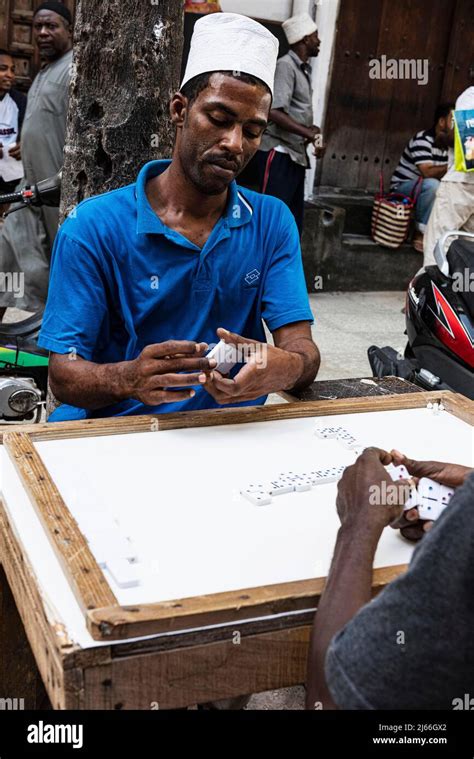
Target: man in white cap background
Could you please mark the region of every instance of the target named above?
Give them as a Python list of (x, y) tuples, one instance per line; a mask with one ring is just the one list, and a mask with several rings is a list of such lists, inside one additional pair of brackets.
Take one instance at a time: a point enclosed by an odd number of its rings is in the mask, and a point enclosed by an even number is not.
[[(22, 154), (25, 177), (24, 184), (32, 185), (56, 174), (62, 168), (69, 97), (69, 84), (73, 57), (72, 46), (72, 17), (68, 8), (56, 0), (41, 3), (33, 15), (33, 38), (39, 49), (42, 65), (29, 91), (27, 106), (22, 129)], [(0, 271), (5, 272), (19, 272), (24, 278), (24, 293), (22, 297), (9, 290), (0, 291), (0, 321), (7, 308), (14, 307), (29, 311), (41, 311), (44, 307), (47, 295), (51, 252), (59, 222), (59, 209), (50, 207), (26, 207), (7, 217), (0, 238)]]
[[(239, 188), (234, 180), (258, 148), (269, 116), (278, 46), (276, 38), (257, 22), (237, 14), (215, 13), (197, 21), (181, 90), (172, 97), (169, 111), (177, 132), (172, 160), (152, 161), (143, 167), (135, 184), (82, 202), (61, 227), (54, 247), (49, 295), (39, 343), (51, 352), (50, 380), (53, 393), (63, 404), (51, 414), (49, 421), (212, 408), (224, 405), (251, 405), (263, 403), (270, 392), (309, 385), (319, 369), (320, 356), (311, 336), (312, 317), (303, 275), (298, 231), (290, 211), (280, 200)], [(215, 370), (216, 362), (205, 357), (207, 346), (222, 339), (240, 349), (252, 346), (254, 355), (226, 376)], [(264, 321), (273, 336), (274, 346), (266, 345)]]
[(309, 59), (318, 55), (320, 43), (316, 24), (308, 13), (303, 13), (290, 18), (282, 25), (290, 47), (289, 53), (278, 59), (275, 76), (274, 95), (269, 123), (256, 156), (257, 171), (260, 191), (279, 198), (287, 204), (294, 216), (301, 236), (303, 227), (305, 170), (310, 167), (306, 146), (312, 142), (315, 146), (315, 155), (321, 156), (320, 129), (313, 124), (313, 95)]

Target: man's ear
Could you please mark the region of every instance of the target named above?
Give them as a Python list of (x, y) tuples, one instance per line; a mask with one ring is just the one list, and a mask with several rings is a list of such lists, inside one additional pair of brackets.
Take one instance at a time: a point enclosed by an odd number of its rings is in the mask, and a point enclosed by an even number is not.
[(175, 127), (182, 127), (184, 124), (189, 106), (188, 98), (178, 91), (173, 96), (170, 103), (170, 116)]

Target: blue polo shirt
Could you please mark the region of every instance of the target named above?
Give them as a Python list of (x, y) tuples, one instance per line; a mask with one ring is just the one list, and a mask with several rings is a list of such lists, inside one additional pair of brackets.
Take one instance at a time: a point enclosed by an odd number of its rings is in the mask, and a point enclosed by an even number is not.
[[(231, 183), (225, 212), (216, 224), (202, 249), (179, 233), (164, 225), (149, 204), (145, 191), (146, 181), (166, 170), (170, 160), (148, 162), (141, 170), (136, 183), (82, 202), (66, 220), (59, 230), (53, 250), (48, 300), (38, 344), (58, 354), (75, 354), (95, 363), (111, 363), (135, 359), (146, 346), (172, 339), (217, 343), (216, 328), (221, 327), (259, 341), (265, 342), (264, 321), (271, 332), (294, 321), (312, 320), (303, 273), (298, 231), (293, 216), (285, 204), (276, 198), (255, 193)], [(51, 421), (85, 418), (214, 408), (220, 405), (201, 387), (196, 387), (194, 399), (151, 407), (131, 399), (91, 412), (64, 404), (50, 416)], [(234, 405), (253, 405), (265, 402), (265, 396), (253, 401)]]

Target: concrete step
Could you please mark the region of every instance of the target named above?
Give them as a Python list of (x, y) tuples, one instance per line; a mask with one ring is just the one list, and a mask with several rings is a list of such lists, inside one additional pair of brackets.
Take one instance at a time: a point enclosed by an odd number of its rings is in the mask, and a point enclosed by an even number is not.
[(374, 252), (387, 252), (398, 253), (403, 252), (407, 253), (414, 252), (419, 259), (421, 258), (420, 254), (415, 252), (410, 242), (406, 242), (396, 249), (390, 249), (375, 242), (371, 236), (364, 234), (348, 234), (344, 232), (342, 236), (342, 242), (345, 246), (354, 248), (355, 250), (364, 248), (365, 249)]
[(368, 234), (345, 234), (346, 210), (340, 206), (332, 206), (319, 200), (306, 205), (305, 218), (305, 227), (302, 240), (303, 262), (308, 292), (312, 293), (334, 291), (405, 291), (410, 281), (422, 265), (422, 256), (407, 243), (394, 250), (377, 245)]
[(324, 205), (341, 208), (345, 210), (345, 220), (344, 233), (358, 235), (369, 235), (370, 233), (373, 202), (374, 196), (366, 194), (360, 195), (336, 193), (325, 193), (313, 196), (312, 200)]

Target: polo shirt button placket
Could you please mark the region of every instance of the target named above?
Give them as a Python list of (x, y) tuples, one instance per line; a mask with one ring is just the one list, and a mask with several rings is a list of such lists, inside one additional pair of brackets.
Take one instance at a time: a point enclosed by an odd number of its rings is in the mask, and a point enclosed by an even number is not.
[(209, 271), (208, 266), (205, 260), (206, 256), (202, 250), (199, 256), (199, 262), (196, 274), (195, 280), (195, 284), (198, 290), (209, 290), (211, 285), (211, 279), (209, 275)]

